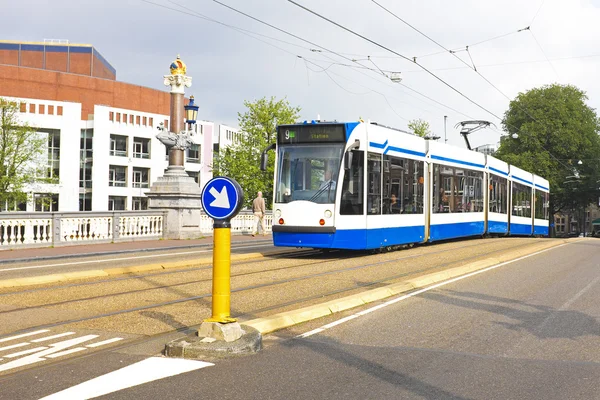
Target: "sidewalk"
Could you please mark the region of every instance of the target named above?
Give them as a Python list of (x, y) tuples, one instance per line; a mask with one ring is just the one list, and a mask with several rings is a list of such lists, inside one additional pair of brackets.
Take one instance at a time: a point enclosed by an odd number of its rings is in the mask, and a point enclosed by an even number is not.
[[(0, 264), (7, 263), (51, 259), (80, 257), (113, 254), (138, 252), (200, 247), (212, 247), (213, 243), (213, 237), (209, 236), (201, 239), (185, 240), (150, 240), (114, 243), (103, 243), (99, 244), (91, 243), (81, 244), (70, 246), (12, 249), (0, 250)], [(241, 244), (267, 240), (272, 241), (272, 235), (253, 237), (249, 235), (232, 235), (231, 240), (232, 244), (237, 243)]]

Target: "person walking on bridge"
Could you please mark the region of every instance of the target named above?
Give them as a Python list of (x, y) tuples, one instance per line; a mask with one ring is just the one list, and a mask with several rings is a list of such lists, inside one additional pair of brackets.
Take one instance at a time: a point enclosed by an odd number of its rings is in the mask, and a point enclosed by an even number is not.
[(265, 221), (264, 219), (266, 210), (265, 207), (265, 202), (261, 191), (259, 191), (256, 198), (253, 201), (253, 212), (255, 217), (254, 220), (252, 235), (254, 237), (258, 232), (258, 224), (260, 223), (262, 235), (266, 237), (266, 232)]

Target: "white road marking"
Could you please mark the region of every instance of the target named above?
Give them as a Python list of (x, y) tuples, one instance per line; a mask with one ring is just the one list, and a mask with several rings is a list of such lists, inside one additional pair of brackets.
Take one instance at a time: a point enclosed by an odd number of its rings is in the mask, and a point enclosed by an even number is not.
[(51, 348), (43, 348), (46, 349), (1, 365), (0, 366), (0, 372), (33, 364), (39, 362), (45, 361), (47, 356), (61, 351), (73, 346), (80, 344), (98, 337), (98, 335), (88, 335), (76, 338), (48, 345)]
[(87, 345), (86, 347), (91, 348), (93, 348), (98, 347), (103, 345), (108, 344), (122, 340), (124, 339), (122, 338), (117, 337), (115, 338), (114, 338), (99, 342)]
[[(64, 266), (88, 264), (101, 263), (117, 261), (141, 259), (164, 257), (171, 257), (179, 255), (185, 255), (212, 252), (212, 250), (200, 250), (196, 251), (192, 251), (176, 253), (147, 255), (143, 256), (127, 257), (109, 259), (81, 261), (75, 262), (51, 264), (32, 266), (17, 267), (0, 269), (0, 272), (5, 272), (18, 270), (35, 269), (52, 268), (50, 267)], [(265, 245), (256, 245), (233, 247), (232, 250), (240, 249), (265, 247)]]
[(21, 343), (15, 344), (3, 347), (0, 348), (0, 352), (1, 351), (9, 350), (14, 348), (23, 347), (29, 345), (29, 343), (27, 342), (23, 342)]
[(207, 362), (182, 359), (153, 357), (147, 359), (77, 385), (45, 397), (40, 400), (56, 400), (89, 399), (101, 396), (131, 387), (136, 386), (153, 381), (215, 365)]
[(81, 351), (86, 350), (86, 348), (84, 347), (79, 347), (71, 349), (56, 353), (51, 354), (46, 356), (48, 358), (55, 358), (70, 354)]
[[(309, 331), (295, 337), (297, 338), (305, 338), (324, 331), (334, 326), (339, 325), (353, 319), (370, 313), (409, 298), (420, 294), (457, 281), (498, 268), (502, 266), (516, 262), (566, 245), (566, 243), (564, 244), (536, 252), (516, 259), (498, 264), (476, 271), (445, 281), (433, 285), (399, 297), (378, 305), (359, 312), (313, 330)], [(587, 290), (587, 287), (583, 291)]]
[(0, 338), (0, 343), (25, 337), (36, 335), (42, 333), (49, 332), (49, 330), (47, 329), (42, 329), (44, 330), (33, 331), (35, 332), (30, 332), (14, 336), (1, 339)]
[(30, 341), (36, 343), (54, 339), (58, 338), (75, 334), (75, 332), (67, 332), (59, 334), (58, 334), (42, 338), (33, 340)]
[(31, 349), (30, 349), (19, 352), (6, 355), (3, 357), (9, 358), (13, 358), (41, 351), (47, 349), (47, 347), (39, 347)]

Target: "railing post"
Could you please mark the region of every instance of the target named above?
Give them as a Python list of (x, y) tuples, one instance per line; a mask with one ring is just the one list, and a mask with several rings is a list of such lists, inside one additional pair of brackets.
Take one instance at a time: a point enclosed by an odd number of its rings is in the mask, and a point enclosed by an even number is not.
[(52, 212), (51, 216), (52, 224), (52, 245), (57, 245), (61, 240), (61, 218), (60, 214)]
[(113, 212), (112, 217), (112, 231), (113, 241), (117, 241), (120, 237), (121, 228), (120, 223), (120, 214), (118, 213)]

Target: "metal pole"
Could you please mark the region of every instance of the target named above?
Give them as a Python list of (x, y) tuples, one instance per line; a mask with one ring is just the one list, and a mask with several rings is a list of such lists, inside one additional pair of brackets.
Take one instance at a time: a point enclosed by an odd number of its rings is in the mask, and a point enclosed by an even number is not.
[(446, 132), (446, 126), (447, 116), (444, 116), (444, 143), (447, 143)]

